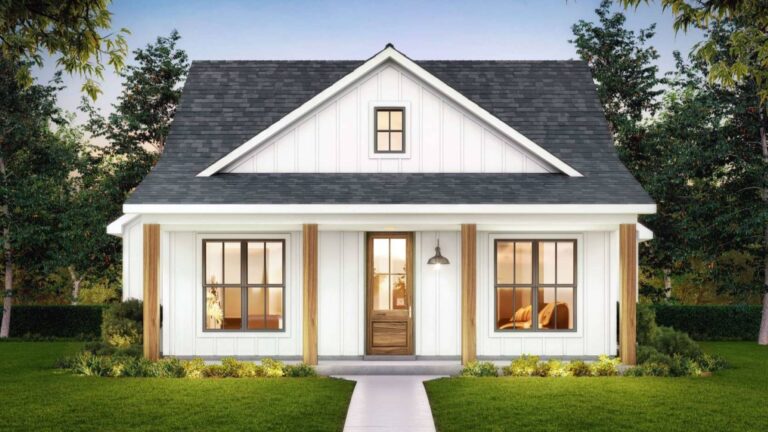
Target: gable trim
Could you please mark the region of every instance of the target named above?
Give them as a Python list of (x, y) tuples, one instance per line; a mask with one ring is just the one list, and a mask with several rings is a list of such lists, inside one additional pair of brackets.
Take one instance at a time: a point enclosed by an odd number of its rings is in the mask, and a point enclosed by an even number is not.
[(268, 140), (276, 136), (286, 128), (326, 102), (338, 94), (358, 80), (387, 61), (391, 61), (402, 67), (458, 104), (518, 144), (565, 174), (572, 177), (582, 177), (582, 174), (478, 105), (456, 90), (449, 86), (388, 44), (386, 48), (354, 70), (264, 130), (209, 166), (196, 176), (201, 177), (208, 177), (224, 169)]

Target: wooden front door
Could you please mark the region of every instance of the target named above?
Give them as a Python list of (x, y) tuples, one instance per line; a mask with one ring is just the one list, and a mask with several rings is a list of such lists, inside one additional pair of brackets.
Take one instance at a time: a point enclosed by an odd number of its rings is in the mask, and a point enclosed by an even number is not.
[(412, 355), (414, 351), (413, 336), (413, 233), (369, 233), (367, 237), (367, 296), (367, 336), (366, 341), (368, 355)]

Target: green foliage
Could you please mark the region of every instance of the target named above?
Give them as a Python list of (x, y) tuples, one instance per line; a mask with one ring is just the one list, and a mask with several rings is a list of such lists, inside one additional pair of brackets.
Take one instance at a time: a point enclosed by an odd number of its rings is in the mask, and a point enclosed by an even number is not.
[(109, 345), (120, 348), (126, 348), (133, 345), (139, 345), (142, 341), (142, 319), (143, 311), (142, 302), (138, 300), (133, 299), (111, 305), (105, 312), (102, 327), (102, 338)]
[(284, 367), (284, 376), (287, 377), (299, 378), (300, 377), (313, 377), (317, 376), (317, 372), (313, 366), (302, 363), (296, 364), (289, 364)]
[(509, 366), (502, 369), (503, 376), (533, 376), (537, 369), (539, 361), (539, 357), (537, 356), (522, 355), (522, 356), (512, 361)]
[[(761, 306), (757, 305), (676, 305), (660, 304), (653, 306), (657, 322), (661, 325), (668, 326), (687, 333), (693, 338), (700, 341), (713, 340), (756, 340), (761, 318)], [(637, 341), (643, 345), (647, 342)], [(638, 340), (640, 332), (638, 326)]]
[(123, 65), (127, 49), (125, 37), (129, 32), (124, 28), (116, 32), (110, 32), (111, 22), (111, 14), (108, 9), (109, 2), (104, 0), (69, 0), (65, 2), (54, 0), (14, 0), (0, 2), (0, 54), (3, 59), (16, 63), (22, 63), (26, 65), (11, 76), (23, 85), (30, 85), (33, 81), (31, 71), (32, 66), (42, 67), (45, 56), (57, 57), (56, 64), (58, 69), (86, 78), (81, 90), (94, 99), (101, 91), (94, 79), (101, 79), (107, 65), (111, 66), (115, 71), (119, 71)]
[[(15, 305), (12, 311), (13, 324), (10, 328), (10, 337), (46, 337), (91, 339), (99, 337), (104, 305)], [(2, 316), (2, 310), (0, 310), (0, 316)]]
[(652, 341), (654, 347), (660, 352), (671, 356), (676, 355), (681, 355), (690, 358), (698, 358), (702, 353), (701, 349), (698, 344), (694, 341), (685, 333), (676, 330), (670, 327), (659, 326), (657, 335)]
[(495, 364), (491, 362), (470, 361), (463, 368), (461, 372), (461, 376), (470, 377), (494, 377), (498, 376), (498, 371)]
[(621, 363), (620, 359), (616, 358), (612, 358), (606, 355), (600, 355), (597, 362), (590, 365), (594, 376), (614, 376), (618, 375), (618, 367)]
[(636, 317), (636, 325), (637, 343), (640, 345), (649, 345), (656, 335), (658, 331), (656, 320), (656, 316), (654, 308), (650, 305), (641, 303), (637, 305)]
[(177, 378), (250, 378), (263, 377), (267, 378), (292, 377), (314, 377), (318, 375), (312, 366), (304, 364), (285, 366), (282, 362), (267, 358), (263, 359), (260, 364), (246, 361), (239, 361), (231, 357), (223, 358), (220, 364), (206, 365), (204, 361), (198, 358), (186, 361), (170, 358), (164, 358), (157, 361), (150, 361), (140, 356), (127, 355), (123, 351), (104, 355), (90, 350), (85, 350), (75, 355), (59, 359), (56, 363), (56, 367), (68, 370), (77, 375), (109, 377), (154, 377)]
[(578, 377), (585, 377), (592, 376), (592, 369), (589, 364), (583, 361), (579, 360), (575, 360), (568, 364), (568, 369), (571, 376)]

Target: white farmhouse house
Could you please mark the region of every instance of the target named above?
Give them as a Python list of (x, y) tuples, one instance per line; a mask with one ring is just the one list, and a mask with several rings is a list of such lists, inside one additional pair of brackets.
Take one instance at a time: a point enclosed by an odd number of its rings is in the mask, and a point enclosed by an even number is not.
[(655, 212), (655, 204), (617, 157), (589, 69), (580, 61), (413, 61), (389, 45), (366, 61), (194, 61), (164, 152), (157, 165), (126, 202), (123, 215), (107, 229), (123, 239), (123, 297), (144, 299), (144, 355), (301, 359), (311, 364), (348, 359), (499, 360), (527, 354), (570, 359), (619, 354), (626, 364), (635, 362), (635, 308), (637, 297), (637, 243), (653, 235), (638, 223), (638, 215)]

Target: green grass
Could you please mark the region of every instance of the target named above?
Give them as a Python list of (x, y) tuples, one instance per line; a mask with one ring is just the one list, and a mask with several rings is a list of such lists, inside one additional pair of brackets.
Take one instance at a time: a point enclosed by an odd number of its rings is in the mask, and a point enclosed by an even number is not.
[(52, 368), (54, 360), (63, 355), (76, 352), (82, 344), (70, 342), (2, 342), (0, 346), (0, 430), (126, 431), (131, 430), (173, 431), (200, 430), (235, 431), (249, 430), (268, 431), (338, 431), (342, 429), (348, 406), (354, 386), (353, 382), (324, 378), (248, 379), (103, 378), (74, 376)]
[(749, 342), (714, 342), (702, 344), (707, 351), (724, 355), (732, 367), (707, 378), (642, 378), (620, 377), (593, 378), (447, 378), (425, 383), (438, 431), (571, 431), (575, 430), (608, 431), (630, 430), (639, 431), (768, 431), (768, 347)]

